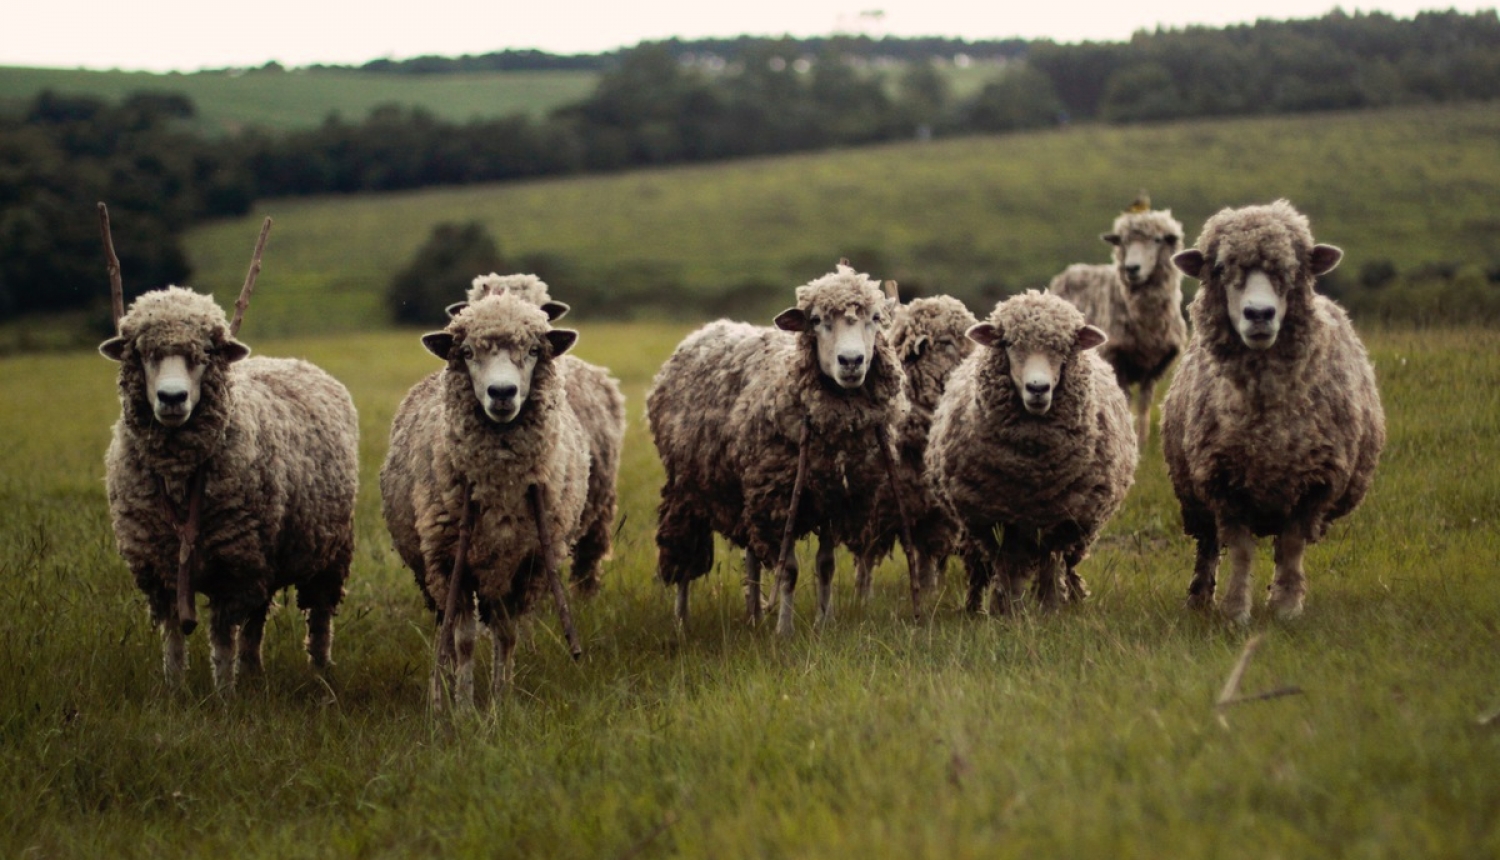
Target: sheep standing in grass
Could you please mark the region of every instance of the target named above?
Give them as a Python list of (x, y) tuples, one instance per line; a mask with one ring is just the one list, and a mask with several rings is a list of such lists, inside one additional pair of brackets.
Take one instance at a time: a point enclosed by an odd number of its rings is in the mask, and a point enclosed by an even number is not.
[[(959, 300), (945, 296), (920, 298), (896, 310), (889, 337), (893, 352), (901, 362), (908, 385), (910, 410), (895, 434), (899, 465), (894, 483), (882, 486), (875, 510), (856, 554), (856, 592), (861, 599), (869, 597), (872, 571), (878, 560), (891, 552), (900, 533), (902, 508), (910, 519), (914, 546), (906, 549), (925, 588), (936, 584), (943, 563), (953, 550), (957, 535), (950, 518), (944, 513), (929, 490), (923, 476), (923, 462), (934, 413), (951, 373), (975, 346), (965, 333), (979, 321)], [(900, 493), (904, 504), (898, 508), (893, 493)]]
[(1182, 225), (1171, 216), (1170, 210), (1152, 210), (1144, 192), (1131, 208), (1116, 218), (1111, 232), (1100, 237), (1113, 246), (1113, 265), (1074, 264), (1055, 277), (1047, 290), (1072, 302), (1083, 312), (1087, 321), (1104, 331), (1109, 339), (1097, 352), (1113, 367), (1119, 386), (1129, 394), (1134, 385), (1135, 434), (1144, 448), (1150, 433), (1150, 413), (1155, 387), (1189, 339), (1182, 310), (1181, 273), (1170, 263), (1182, 238)]
[[(685, 338), (657, 375), (646, 405), (652, 434), (666, 471), (657, 534), (660, 579), (677, 587), (677, 618), (686, 622), (688, 584), (712, 568), (714, 531), (747, 550), (746, 609), (758, 619), (760, 569), (777, 564), (784, 540), (816, 532), (820, 539), (817, 566), (819, 623), (828, 617), (834, 545), (856, 544), (871, 514), (875, 497), (891, 476), (891, 440), (908, 407), (900, 366), (884, 337), (883, 326), (893, 308), (877, 283), (841, 263), (836, 271), (797, 289), (797, 305), (776, 316), (776, 329), (719, 320)], [(796, 570), (794, 555), (778, 585), (778, 634), (790, 634)], [(790, 517), (799, 473), (805, 475), (805, 487)]]
[[(1039, 574), (1037, 588), (1045, 603), (1083, 596), (1083, 584), (1075, 572), (1104, 524), (1117, 511), (1133, 481), (1138, 451), (1128, 405), (1107, 364), (1093, 351), (1107, 338), (1074, 307), (1058, 297), (1033, 291), (1002, 301), (987, 320), (969, 329), (969, 337), (980, 346), (953, 372), (933, 420), (926, 456), (927, 477), (933, 492), (964, 531), (964, 554), (970, 573), (968, 608), (978, 610), (993, 581), (992, 611), (1006, 613), (1023, 594), (1028, 580)], [(1064, 563), (1063, 580), (1059, 585), (1057, 561)]]
[(1283, 619), (1301, 614), (1306, 590), (1303, 557), (1306, 546), (1321, 539), (1330, 522), (1354, 510), (1369, 489), (1385, 438), (1384, 417), (1371, 364), (1344, 311), (1334, 302), (1314, 292), (1315, 278), (1332, 270), (1343, 256), (1338, 248), (1314, 243), (1307, 219), (1283, 199), (1269, 205), (1221, 211), (1207, 221), (1195, 247), (1174, 258), (1183, 272), (1203, 282), (1191, 307), (1195, 333), (1163, 404), (1163, 446), (1187, 534), (1197, 541), (1197, 557), (1188, 603), (1202, 609), (1212, 605), (1221, 545), (1230, 549), (1232, 573), (1219, 609), (1241, 624), (1249, 621), (1251, 569), (1257, 536), (1275, 536), (1275, 576), (1270, 588), (1269, 606)]
[[(260, 671), (263, 628), (276, 591), (295, 585), (298, 605), (307, 615), (307, 654), (319, 671), (331, 663), (332, 619), (342, 598), (353, 551), (358, 432), (355, 408), (344, 386), (303, 360), (247, 358), (250, 349), (232, 337), (225, 315), (212, 298), (184, 288), (170, 287), (141, 295), (120, 322), (120, 334), (102, 343), (100, 352), (119, 363), (118, 387), (122, 410), (106, 457), (108, 498), (117, 545), (148, 600), (153, 621), (163, 627), (165, 672), (169, 682), (180, 682), (186, 662), (184, 621), (191, 621), (192, 594), (178, 595), (179, 553), (191, 546), (190, 592), (206, 594), (211, 610), (212, 669), (217, 690), (228, 693), (239, 673)], [(183, 528), (198, 532), (184, 539)]]
[(555, 574), (561, 559), (579, 538), (588, 482), (589, 454), (585, 431), (565, 399), (557, 361), (576, 341), (576, 332), (551, 328), (546, 313), (521, 298), (504, 295), (484, 298), (459, 311), (444, 330), (422, 336), (425, 347), (448, 364), (417, 383), (401, 403), (393, 420), (389, 451), (380, 475), (383, 515), (398, 552), (411, 570), (441, 628), (453, 633), (439, 638), (432, 688), (433, 706), (441, 708), (448, 683), (457, 701), (472, 704), (475, 612), (497, 642), (492, 677), (492, 696), (500, 697), (512, 682), (518, 619)]
[[(617, 479), (625, 429), (625, 400), (617, 381), (604, 369), (570, 354), (557, 359), (557, 369), (563, 380), (565, 397), (587, 433), (590, 459), (587, 500), (581, 534), (572, 551), (571, 580), (580, 593), (591, 594), (599, 590), (599, 564), (610, 557), (617, 506)], [(486, 296), (509, 293), (540, 307), (553, 323), (562, 318), (570, 306), (551, 299), (547, 284), (536, 276), (528, 274), (500, 275), (493, 273), (475, 278), (467, 296), (470, 303)], [(449, 315), (455, 315), (468, 304), (463, 302), (449, 306)]]

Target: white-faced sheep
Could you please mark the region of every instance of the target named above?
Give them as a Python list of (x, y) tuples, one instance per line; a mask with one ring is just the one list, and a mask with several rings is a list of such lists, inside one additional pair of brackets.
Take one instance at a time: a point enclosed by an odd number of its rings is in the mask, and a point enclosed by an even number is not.
[(1119, 386), (1129, 394), (1133, 385), (1137, 440), (1144, 448), (1150, 432), (1150, 412), (1156, 384), (1189, 340), (1182, 309), (1181, 274), (1170, 261), (1180, 246), (1183, 227), (1167, 210), (1152, 210), (1144, 193), (1131, 208), (1117, 217), (1110, 232), (1100, 237), (1114, 247), (1112, 265), (1073, 264), (1054, 278), (1047, 289), (1078, 306), (1088, 322), (1103, 330), (1109, 339), (1097, 352), (1113, 367)]
[(551, 328), (545, 313), (523, 299), (504, 295), (484, 298), (459, 312), (444, 330), (422, 336), (423, 346), (448, 364), (417, 383), (401, 402), (393, 421), (389, 451), (380, 475), (383, 515), (398, 553), (411, 570), (440, 627), (432, 686), (433, 706), (442, 707), (449, 682), (459, 703), (473, 702), (472, 659), (475, 635), (475, 610), (497, 642), (492, 675), (493, 698), (501, 697), (512, 682), (518, 620), (541, 590), (551, 585), (564, 609), (556, 568), (579, 537), (587, 483), (588, 445), (584, 430), (565, 399), (556, 361), (576, 342), (576, 332)]
[(1343, 256), (1338, 248), (1314, 243), (1307, 219), (1283, 199), (1268, 205), (1221, 211), (1207, 221), (1195, 247), (1174, 258), (1184, 272), (1202, 281), (1191, 309), (1195, 333), (1163, 404), (1163, 446), (1187, 534), (1197, 541), (1197, 557), (1188, 603), (1202, 609), (1212, 605), (1221, 545), (1230, 550), (1232, 573), (1219, 607), (1226, 616), (1242, 623), (1249, 621), (1251, 569), (1257, 536), (1275, 536), (1275, 574), (1268, 603), (1282, 619), (1300, 614), (1306, 591), (1303, 557), (1306, 546), (1321, 539), (1330, 522), (1354, 510), (1369, 489), (1385, 438), (1384, 417), (1371, 364), (1344, 311), (1334, 302), (1313, 292), (1316, 278), (1332, 270)]
[[(953, 372), (933, 420), (926, 458), (927, 478), (935, 495), (964, 530), (964, 552), (970, 572), (968, 608), (979, 610), (986, 589), (993, 583), (992, 609), (1003, 614), (1021, 597), (1032, 574), (1040, 574), (1037, 589), (1046, 603), (1082, 596), (1082, 582), (1075, 573), (1103, 525), (1117, 511), (1133, 481), (1138, 455), (1128, 405), (1109, 368), (1093, 351), (1106, 337), (1074, 307), (1057, 296), (1031, 291), (1001, 302), (986, 321), (971, 328), (968, 335), (980, 346)], [(1066, 566), (1059, 584), (1058, 558)]]
[[(936, 584), (943, 563), (955, 547), (958, 532), (930, 492), (923, 476), (925, 454), (933, 416), (951, 373), (975, 346), (966, 333), (979, 322), (961, 301), (944, 295), (917, 299), (896, 309), (888, 338), (906, 377), (911, 408), (896, 434), (898, 465), (895, 482), (882, 486), (873, 516), (856, 552), (856, 593), (866, 599), (871, 589), (871, 571), (878, 560), (891, 552), (900, 533), (902, 513), (909, 519), (914, 546), (907, 548), (909, 560), (919, 568), (918, 575), (924, 587)], [(893, 493), (900, 493), (903, 503), (898, 507)]]
[[(855, 543), (868, 520), (879, 489), (889, 480), (892, 463), (891, 438), (908, 408), (900, 367), (882, 331), (892, 305), (876, 282), (842, 264), (834, 272), (797, 289), (797, 305), (776, 316), (776, 329), (719, 320), (685, 338), (658, 373), (646, 404), (651, 430), (666, 471), (657, 534), (659, 576), (665, 584), (677, 586), (677, 618), (686, 621), (688, 583), (710, 571), (715, 531), (747, 550), (747, 610), (758, 618), (760, 569), (777, 564), (784, 543), (815, 531), (820, 539), (817, 568), (819, 622), (828, 616), (834, 545)], [(792, 597), (797, 571), (793, 555), (778, 586), (778, 634), (792, 632)], [(799, 474), (806, 484), (797, 496)]]
[[(591, 594), (599, 589), (599, 564), (610, 557), (617, 506), (617, 480), (626, 422), (624, 396), (617, 381), (604, 369), (570, 354), (557, 359), (557, 370), (562, 377), (565, 397), (587, 434), (590, 460), (587, 500), (580, 537), (572, 549), (571, 580), (580, 593)], [(512, 294), (541, 308), (554, 323), (569, 311), (569, 305), (551, 299), (546, 283), (532, 274), (500, 275), (493, 273), (474, 278), (468, 294), (469, 303), (489, 295)], [(457, 314), (468, 302), (459, 302), (448, 307), (450, 315)]]
[[(352, 556), (354, 504), (358, 477), (356, 412), (347, 390), (325, 372), (302, 360), (247, 358), (250, 349), (232, 337), (224, 314), (211, 297), (172, 286), (141, 295), (120, 322), (120, 334), (102, 343), (100, 352), (119, 363), (118, 389), (122, 410), (106, 458), (108, 499), (118, 547), (148, 600), (153, 621), (163, 627), (165, 673), (170, 682), (180, 682), (186, 660), (184, 627), (191, 627), (193, 594), (201, 592), (210, 600), (213, 675), (219, 691), (231, 690), (238, 671), (259, 671), (263, 628), (275, 592), (295, 585), (298, 605), (307, 615), (307, 651), (314, 668), (329, 665), (333, 617), (342, 598)], [(190, 547), (189, 590), (179, 594), (179, 567)]]

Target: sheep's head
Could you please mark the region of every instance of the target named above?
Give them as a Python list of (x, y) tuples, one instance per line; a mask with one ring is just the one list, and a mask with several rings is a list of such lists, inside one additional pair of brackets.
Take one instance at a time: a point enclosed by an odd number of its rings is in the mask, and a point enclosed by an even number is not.
[(877, 337), (890, 316), (890, 305), (894, 300), (884, 293), (879, 284), (841, 263), (834, 272), (797, 289), (797, 305), (784, 311), (775, 318), (775, 325), (781, 330), (810, 335), (820, 371), (843, 389), (856, 389), (862, 385), (873, 361)]
[(1134, 290), (1150, 282), (1158, 266), (1166, 266), (1179, 247), (1182, 235), (1182, 225), (1172, 217), (1170, 210), (1127, 211), (1116, 218), (1110, 233), (1102, 234), (1100, 238), (1114, 247), (1113, 255), (1119, 274), (1123, 281)]
[(103, 342), (98, 349), (104, 356), (120, 363), (137, 362), (145, 383), (139, 396), (146, 398), (153, 420), (167, 428), (183, 427), (192, 416), (202, 394), (205, 375), (248, 356), (251, 349), (231, 337), (225, 315), (211, 297), (171, 285), (165, 289), (149, 292), (138, 298), (120, 321), (120, 334)]
[(530, 302), (543, 310), (551, 321), (560, 320), (571, 309), (568, 304), (550, 299), (548, 284), (533, 274), (515, 274), (502, 276), (495, 273), (475, 277), (468, 292), (466, 301), (457, 302), (447, 306), (446, 311), (451, 319), (473, 302), (490, 295), (511, 294)]
[(1246, 347), (1257, 351), (1274, 346), (1287, 320), (1289, 308), (1310, 301), (1315, 278), (1335, 269), (1342, 257), (1342, 251), (1332, 245), (1314, 244), (1307, 218), (1283, 199), (1269, 205), (1222, 210), (1207, 221), (1195, 248), (1176, 255), (1172, 260), (1184, 273), (1201, 281), (1205, 295), (1221, 305), (1227, 321)]
[(1026, 411), (1037, 416), (1045, 415), (1050, 409), (1068, 363), (1076, 359), (1081, 351), (1097, 347), (1108, 339), (1103, 331), (1086, 323), (1082, 314), (1072, 304), (1056, 296), (1029, 290), (1000, 303), (987, 321), (976, 324), (968, 330), (967, 336), (982, 347), (1004, 352), (1011, 382)]
[(893, 348), (903, 363), (909, 378), (921, 377), (942, 381), (972, 350), (975, 343), (964, 335), (978, 321), (959, 300), (946, 296), (935, 296), (916, 300), (896, 314), (891, 327), (890, 338)]
[(501, 295), (482, 298), (459, 311), (444, 330), (422, 336), (423, 345), (435, 355), (448, 361), (450, 371), (467, 374), (475, 398), (486, 417), (495, 424), (509, 424), (519, 416), (531, 393), (539, 365), (567, 352), (576, 341), (577, 333), (571, 330), (551, 328), (545, 312), (517, 296)]

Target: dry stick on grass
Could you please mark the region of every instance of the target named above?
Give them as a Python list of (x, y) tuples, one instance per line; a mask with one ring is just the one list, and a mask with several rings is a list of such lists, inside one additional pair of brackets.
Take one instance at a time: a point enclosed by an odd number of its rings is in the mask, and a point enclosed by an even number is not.
[(913, 543), (911, 524), (898, 482), (898, 471), (897, 460), (884, 426), (879, 426), (876, 431), (877, 441), (886, 464), (892, 495), (896, 503), (900, 524), (902, 540), (908, 564), (913, 613), (915, 619), (921, 619), (920, 597), (921, 577)]
[(1243, 675), (1252, 657), (1264, 638), (1263, 634), (1256, 634), (1247, 641), (1215, 703), (1216, 710), (1221, 711), (1228, 707), (1249, 702), (1262, 701), (1293, 695), (1298, 695), (1303, 692), (1300, 687), (1292, 686), (1282, 687), (1260, 693), (1241, 696), (1239, 690)]
[(230, 325), (230, 336), (235, 338), (240, 328), (252, 294), (254, 289), (256, 279), (261, 269), (261, 259), (272, 224), (272, 219), (268, 216), (264, 221), (241, 292), (235, 303), (235, 310)]
[(109, 216), (106, 204), (102, 201), (97, 203), (102, 241), (104, 246), (108, 275), (110, 281), (113, 319), (117, 334), (119, 334), (120, 321), (124, 314), (124, 305), (121, 266), (113, 245)]
[(538, 540), (540, 544), (545, 575), (555, 603), (571, 655), (575, 661), (581, 658), (582, 651), (563, 584), (560, 578), (556, 556), (548, 527), (542, 487), (533, 483), (531, 487), (531, 497), (537, 522)]

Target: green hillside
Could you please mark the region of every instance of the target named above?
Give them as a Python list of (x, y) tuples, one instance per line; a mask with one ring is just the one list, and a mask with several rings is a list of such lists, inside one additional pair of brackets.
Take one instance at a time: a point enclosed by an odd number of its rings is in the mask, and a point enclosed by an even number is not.
[(1287, 197), (1311, 216), (1317, 237), (1347, 250), (1340, 277), (1353, 281), (1364, 264), (1389, 260), (1404, 272), (1427, 263), (1492, 267), (1500, 263), (1500, 146), (1500, 114), (1490, 104), (1126, 127), (1076, 126), (1036, 133), (969, 138), (593, 177), (373, 196), (264, 201), (245, 219), (202, 226), (187, 237), (195, 284), (232, 301), (263, 215), (277, 219), (256, 301), (256, 324), (264, 334), (358, 330), (385, 325), (380, 292), (438, 222), (478, 219), (497, 237), (507, 258), (548, 254), (573, 272), (570, 298), (583, 316), (602, 299), (652, 317), (674, 309), (685, 294), (706, 295), (763, 313), (785, 303), (792, 287), (828, 270), (838, 257), (925, 292), (948, 292), (980, 305), (1004, 293), (1040, 285), (1069, 262), (1106, 260), (1108, 248), (1096, 238), (1142, 186), (1184, 223), (1190, 240), (1218, 208)]
[(316, 126), (333, 110), (350, 120), (362, 119), (371, 108), (383, 104), (419, 105), (446, 120), (461, 122), (476, 117), (490, 118), (524, 112), (540, 117), (556, 106), (580, 100), (593, 89), (596, 73), (569, 71), (528, 71), (435, 75), (379, 74), (349, 70), (233, 71), (158, 74), (146, 72), (98, 71), (0, 67), (0, 110), (23, 104), (45, 88), (66, 94), (98, 96), (112, 101), (141, 90), (178, 92), (193, 99), (205, 129), (224, 133), (250, 125), (276, 129), (292, 129)]

